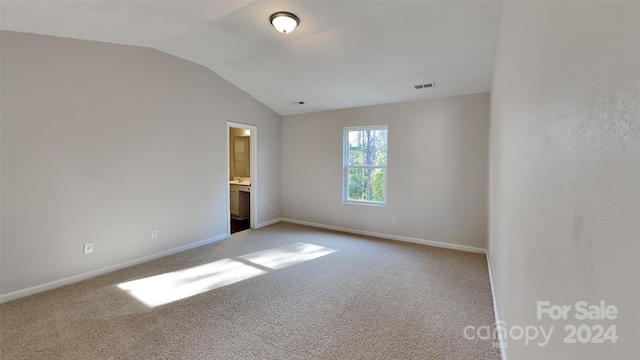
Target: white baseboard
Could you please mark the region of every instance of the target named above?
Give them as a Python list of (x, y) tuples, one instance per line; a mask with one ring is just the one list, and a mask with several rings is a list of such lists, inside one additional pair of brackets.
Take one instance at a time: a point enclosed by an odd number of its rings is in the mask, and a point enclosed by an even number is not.
[[(496, 300), (496, 296), (494, 284), (491, 269), (491, 265), (488, 253), (487, 256), (487, 260), (488, 272), (490, 283), (492, 297), (493, 303), (493, 307), (495, 320), (495, 324), (498, 324), (500, 322)], [(501, 360), (507, 360), (506, 351), (501, 345), (500, 350)], [(505, 344), (505, 342), (501, 331), (497, 331), (499, 344)]]
[(286, 218), (282, 218), (281, 221), (302, 225), (320, 228), (337, 231), (381, 238), (401, 241), (415, 243), (437, 247), (476, 253), (486, 254), (486, 249), (466, 246), (462, 245), (439, 242), (421, 239), (402, 236), (365, 231), (339, 227), (315, 223), (309, 222)]
[(31, 295), (81, 281), (122, 269), (185, 251), (221, 240), (228, 238), (227, 234), (223, 234), (217, 236), (157, 253), (103, 268), (68, 277), (43, 284), (38, 285), (16, 291), (6, 294), (0, 296), (0, 303), (4, 303), (13, 300)]
[(276, 219), (268, 221), (258, 224), (255, 225), (255, 229), (257, 229), (271, 225), (275, 224), (284, 220), (281, 218), (277, 218), (279, 219)]

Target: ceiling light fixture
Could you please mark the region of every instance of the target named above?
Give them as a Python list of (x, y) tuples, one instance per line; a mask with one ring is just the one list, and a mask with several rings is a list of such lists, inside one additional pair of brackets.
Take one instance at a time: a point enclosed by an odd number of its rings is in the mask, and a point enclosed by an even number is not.
[(298, 26), (300, 22), (299, 18), (295, 15), (291, 13), (287, 12), (276, 12), (270, 16), (270, 22), (274, 27), (278, 31), (285, 34), (291, 32)]

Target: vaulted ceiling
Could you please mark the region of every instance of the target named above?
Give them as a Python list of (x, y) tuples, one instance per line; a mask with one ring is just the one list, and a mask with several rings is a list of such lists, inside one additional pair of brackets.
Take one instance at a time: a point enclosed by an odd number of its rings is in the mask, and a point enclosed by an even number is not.
[[(498, 26), (500, 2), (492, 1), (216, 1), (4, 1), (0, 2), (0, 29), (148, 47), (168, 53), (207, 67), (282, 115), (476, 93), (489, 91)], [(279, 34), (268, 22), (269, 15), (277, 11), (294, 12), (301, 20), (300, 26), (290, 34)], [(413, 85), (435, 82), (436, 88), (416, 90)], [(303, 100), (305, 105), (293, 105)]]

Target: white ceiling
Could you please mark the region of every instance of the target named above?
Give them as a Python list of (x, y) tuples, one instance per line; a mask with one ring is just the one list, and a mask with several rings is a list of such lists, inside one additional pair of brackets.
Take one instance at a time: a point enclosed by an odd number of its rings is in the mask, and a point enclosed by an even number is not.
[[(499, 1), (259, 1), (27, 1), (2, 1), (0, 11), (0, 29), (148, 47), (157, 49), (205, 66), (279, 113), (283, 115), (476, 93), (489, 91), (498, 26), (500, 6)], [(301, 19), (301, 25), (291, 34), (279, 34), (268, 22), (269, 15), (277, 11), (291, 11)], [(413, 85), (435, 81), (436, 88), (415, 91)], [(305, 101), (305, 105), (292, 105), (298, 101)]]

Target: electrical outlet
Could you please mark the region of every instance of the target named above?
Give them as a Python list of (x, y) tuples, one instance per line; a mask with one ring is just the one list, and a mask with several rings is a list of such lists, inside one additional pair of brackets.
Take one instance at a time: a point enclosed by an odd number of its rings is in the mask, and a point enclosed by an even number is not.
[(91, 241), (90, 243), (84, 243), (83, 246), (83, 251), (85, 255), (93, 253), (94, 245)]
[(273, 211), (274, 207), (273, 205), (270, 205), (270, 211)]
[(398, 222), (398, 218), (397, 216), (393, 216), (392, 218), (392, 222), (395, 224), (399, 223)]
[(153, 229), (151, 232), (151, 239), (158, 239), (159, 235), (159, 233), (158, 229)]

